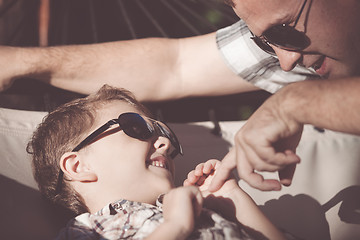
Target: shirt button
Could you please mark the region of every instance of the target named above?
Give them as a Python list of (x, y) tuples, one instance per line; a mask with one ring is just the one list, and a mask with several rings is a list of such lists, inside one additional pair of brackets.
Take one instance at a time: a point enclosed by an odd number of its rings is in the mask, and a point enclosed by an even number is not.
[(120, 211), (118, 210), (123, 210), (122, 206), (119, 204), (117, 203), (113, 205), (114, 209)]

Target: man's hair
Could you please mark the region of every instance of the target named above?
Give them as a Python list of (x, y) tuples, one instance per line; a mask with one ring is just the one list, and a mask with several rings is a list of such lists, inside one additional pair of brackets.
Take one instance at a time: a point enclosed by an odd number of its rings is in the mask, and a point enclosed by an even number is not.
[(27, 146), (27, 151), (32, 155), (33, 175), (38, 184), (40, 192), (48, 199), (52, 202), (64, 206), (73, 212), (79, 214), (88, 211), (83, 199), (71, 186), (66, 180), (62, 179), (62, 188), (60, 192), (56, 193), (57, 180), (60, 169), (59, 162), (63, 154), (70, 151), (85, 138), (88, 131), (94, 124), (97, 116), (97, 111), (105, 105), (114, 101), (123, 101), (133, 106), (138, 110), (146, 115), (150, 115), (147, 109), (135, 99), (135, 98), (129, 91), (104, 85), (97, 93), (66, 103), (47, 115), (34, 133), (31, 140)]
[(235, 7), (235, 2), (234, 4), (233, 0), (224, 0), (224, 3), (232, 7)]

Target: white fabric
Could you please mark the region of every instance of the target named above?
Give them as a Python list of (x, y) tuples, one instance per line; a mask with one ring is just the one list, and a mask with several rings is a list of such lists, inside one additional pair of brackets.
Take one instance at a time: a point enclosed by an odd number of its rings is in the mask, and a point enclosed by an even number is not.
[[(306, 125), (297, 152), (303, 161), (297, 167), (292, 186), (283, 188), (280, 192), (263, 192), (252, 188), (242, 181), (238, 183), (249, 194), (275, 224), (294, 235), (303, 239), (330, 240), (347, 240), (360, 239), (360, 137), (326, 130), (324, 133), (315, 130), (313, 126)], [(235, 134), (245, 122), (219, 122), (223, 133), (222, 138), (212, 135), (211, 131), (214, 126), (211, 122), (184, 125), (180, 124), (171, 125), (183, 146), (184, 150), (184, 159), (178, 158), (176, 162), (177, 172), (184, 176), (177, 176), (177, 184), (181, 183), (187, 171), (192, 169), (193, 164), (203, 162), (210, 158), (216, 158), (221, 159), (232, 145)], [(265, 174), (266, 178), (273, 177), (277, 178), (277, 174)], [(339, 209), (342, 204), (342, 210), (339, 215)], [(341, 218), (352, 223), (343, 222)]]
[(1, 196), (0, 201), (0, 210), (1, 214), (0, 221), (0, 233), (1, 239), (23, 240), (24, 239), (52, 239), (59, 230), (61, 225), (65, 224), (66, 214), (60, 209), (55, 208), (42, 199), (37, 189), (37, 185), (33, 178), (31, 168), (31, 160), (25, 149), (33, 131), (40, 122), (46, 113), (39, 112), (23, 111), (0, 108), (0, 192)]
[[(338, 214), (341, 205), (340, 217), (344, 220), (350, 222), (360, 222), (358, 209), (357, 215), (353, 208), (360, 205), (360, 137), (328, 131), (320, 133), (311, 126), (306, 126), (298, 149), (298, 153), (302, 159), (295, 174), (293, 185), (278, 192), (262, 192), (252, 189), (240, 180), (240, 185), (249, 193), (274, 223), (299, 237), (306, 239), (331, 239), (335, 240), (360, 239), (360, 229), (359, 224), (342, 222)], [(35, 234), (35, 228), (42, 232), (47, 231), (48, 236), (53, 234), (57, 227), (49, 227), (52, 223), (46, 214), (39, 215), (40, 210), (47, 211), (47, 208), (39, 206), (39, 198), (34, 196), (36, 185), (32, 177), (30, 159), (25, 150), (26, 144), (37, 125), (47, 113), (4, 109), (0, 109), (0, 152), (1, 156), (0, 165), (0, 187), (2, 197), (0, 203), (2, 215), (0, 222), (3, 227), (6, 222), (7, 226), (0, 229), (0, 236), (7, 236), (3, 233), (10, 229), (21, 233), (20, 228), (27, 234)], [(176, 184), (180, 186), (187, 173), (198, 163), (203, 162), (211, 158), (221, 159), (232, 145), (234, 134), (245, 122), (220, 122), (222, 137), (215, 136), (211, 132), (213, 125), (210, 121), (201, 123), (181, 124), (170, 124), (183, 146), (185, 156), (176, 158), (177, 173)], [(11, 215), (26, 217), (27, 221), (22, 224), (18, 221), (12, 222), (7, 220)], [(13, 234), (10, 239), (17, 239)], [(36, 219), (36, 221), (28, 221), (28, 219)], [(39, 237), (35, 239), (47, 239)]]
[(47, 113), (43, 112), (23, 111), (1, 108), (0, 109), (0, 143), (1, 149), (0, 174), (17, 181), (27, 186), (37, 189), (37, 185), (30, 170), (31, 168), (31, 160), (25, 150), (27, 142), (29, 141), (33, 131)]

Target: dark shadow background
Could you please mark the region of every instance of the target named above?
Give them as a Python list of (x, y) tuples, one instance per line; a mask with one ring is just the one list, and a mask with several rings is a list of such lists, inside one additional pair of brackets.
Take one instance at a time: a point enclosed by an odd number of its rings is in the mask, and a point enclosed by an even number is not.
[[(238, 20), (232, 9), (220, 0), (111, 0), (104, 1), (89, 0), (51, 0), (49, 13), (50, 19), (49, 24), (48, 45), (53, 46), (57, 45), (82, 44), (152, 37), (165, 37), (176, 38), (193, 36), (209, 33), (226, 26), (230, 25)], [(247, 93), (221, 97), (207, 97), (146, 104), (158, 118), (165, 121), (174, 122), (186, 122), (216, 120), (240, 120), (247, 119), (250, 115), (270, 94), (263, 91), (253, 93)], [(0, 0), (0, 43), (4, 45), (19, 46), (39, 46), (39, 16), (40, 0)], [(26, 110), (45, 111), (50, 111), (58, 105), (82, 96), (78, 94), (52, 87), (38, 81), (18, 79), (12, 87), (5, 92), (0, 93), (0, 107)]]
[(22, 239), (33, 240), (48, 240), (54, 238), (56, 233), (67, 223), (71, 215), (66, 209), (52, 205), (42, 198), (39, 191), (19, 183), (0, 174), (0, 190), (2, 195), (0, 199), (0, 207), (2, 216), (0, 219), (0, 239), (18, 240)]

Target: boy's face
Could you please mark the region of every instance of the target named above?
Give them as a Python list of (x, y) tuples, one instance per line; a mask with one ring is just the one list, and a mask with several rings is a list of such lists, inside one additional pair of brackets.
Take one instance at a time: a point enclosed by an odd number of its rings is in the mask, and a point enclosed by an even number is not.
[[(110, 130), (108, 134), (79, 151), (86, 160), (92, 170), (97, 176), (97, 181), (90, 184), (96, 185), (96, 189), (100, 189), (99, 195), (101, 195), (110, 201), (115, 201), (121, 198), (129, 200), (149, 203), (154, 204), (156, 199), (160, 194), (165, 193), (174, 187), (173, 181), (174, 177), (174, 164), (168, 153), (170, 146), (170, 142), (167, 138), (155, 136), (151, 139), (147, 141), (143, 141), (127, 136), (118, 126)], [(134, 108), (128, 104), (120, 101), (116, 101), (107, 105), (98, 112), (96, 122), (93, 127), (86, 134), (90, 133), (111, 119), (115, 119), (121, 114), (125, 112), (139, 112)]]

